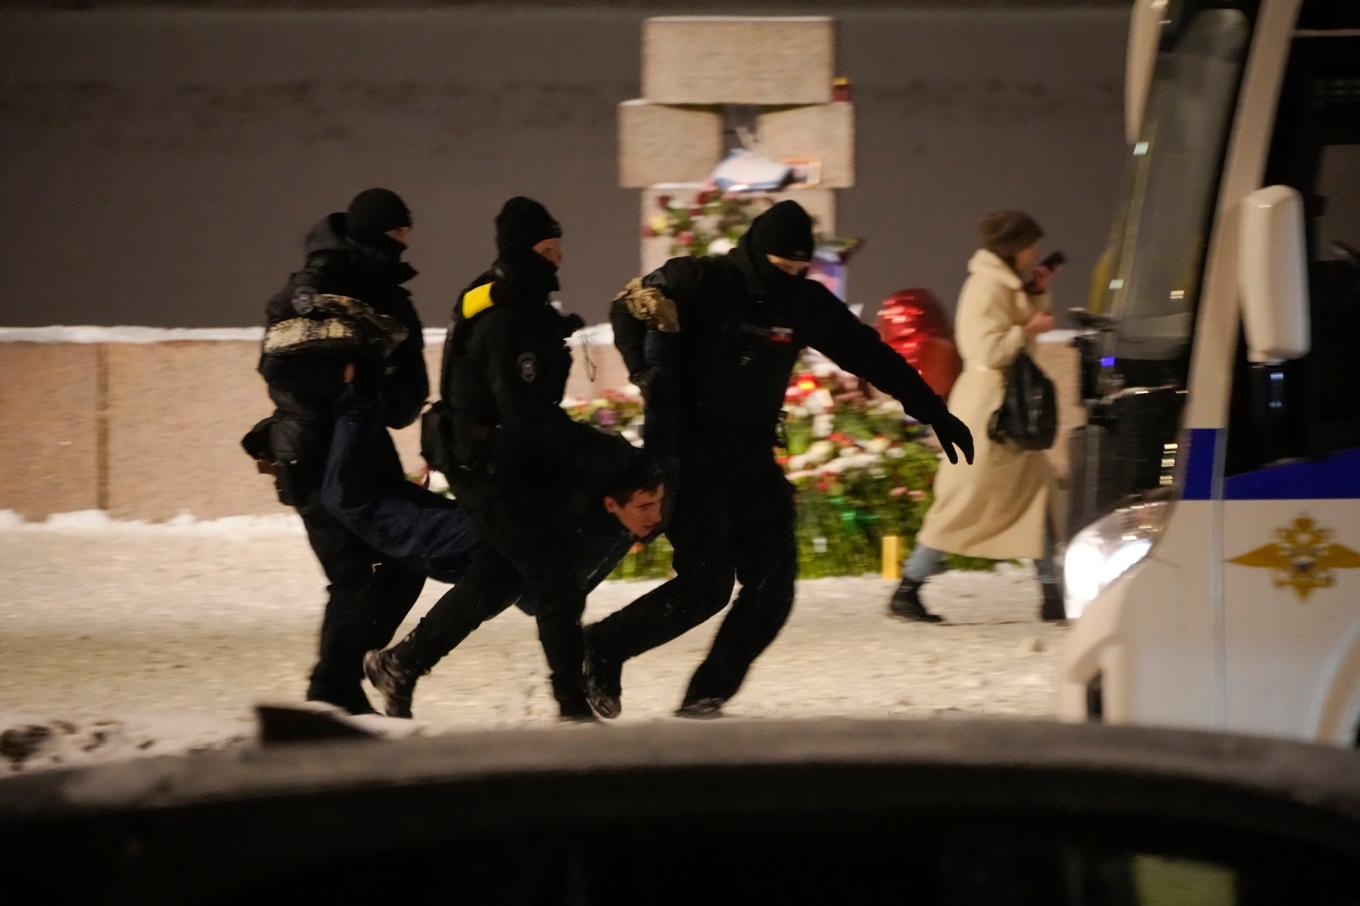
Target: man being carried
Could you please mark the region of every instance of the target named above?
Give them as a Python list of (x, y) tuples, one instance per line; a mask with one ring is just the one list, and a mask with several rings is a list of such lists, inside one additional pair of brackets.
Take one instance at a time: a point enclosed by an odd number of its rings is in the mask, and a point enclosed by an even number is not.
[(365, 657), (365, 673), (388, 701), (388, 713), (407, 713), (415, 682), (477, 626), (500, 611), (524, 585), (535, 595), (539, 635), (550, 668), (553, 692), (563, 719), (593, 720), (583, 685), (584, 642), (580, 621), (586, 595), (577, 583), (570, 539), (553, 516), (572, 485), (583, 454), (581, 429), (560, 407), (572, 359), (565, 340), (581, 321), (564, 317), (550, 304), (549, 295), (558, 288), (556, 272), (561, 262), (560, 227), (541, 204), (521, 196), (508, 200), (496, 220), (498, 257), (491, 270), (477, 278), (459, 298), (445, 347), (441, 401), (435, 407), (437, 426), (427, 433), (427, 458), (444, 473), (484, 544), (473, 553), (464, 577), (400, 644)]

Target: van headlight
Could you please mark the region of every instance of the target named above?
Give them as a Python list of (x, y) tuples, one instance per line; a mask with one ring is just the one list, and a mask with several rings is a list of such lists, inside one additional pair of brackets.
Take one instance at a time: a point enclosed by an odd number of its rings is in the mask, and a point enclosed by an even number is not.
[(1069, 619), (1076, 619), (1102, 591), (1146, 556), (1162, 531), (1170, 511), (1170, 502), (1164, 500), (1137, 503), (1119, 508), (1077, 533), (1068, 546), (1064, 558), (1064, 571), (1066, 612)]

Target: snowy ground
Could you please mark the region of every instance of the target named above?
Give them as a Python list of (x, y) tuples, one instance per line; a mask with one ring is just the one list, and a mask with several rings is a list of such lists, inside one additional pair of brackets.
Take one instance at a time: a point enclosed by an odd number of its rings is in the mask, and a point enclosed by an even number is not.
[[(79, 518), (40, 528), (0, 522), (0, 664), (0, 772), (248, 743), (252, 737), (251, 708), (254, 703), (300, 701), (320, 619), (324, 581), (299, 529), (285, 521), (252, 520), (185, 526), (110, 526)], [(1003, 568), (999, 573), (945, 575), (928, 586), (927, 603), (951, 621), (946, 625), (903, 624), (883, 615), (893, 583), (872, 577), (801, 582), (792, 619), (726, 710), (733, 718), (971, 715), (1051, 716), (1054, 711), (1054, 671), (1064, 629), (1037, 622), (1038, 592), (1030, 568)], [(421, 732), (547, 724), (555, 713), (532, 620), (513, 610), (477, 632), (418, 686), (415, 710)], [(629, 664), (624, 675), (624, 722), (668, 719), (719, 623), (714, 622)], [(591, 596), (589, 618), (597, 618), (629, 602), (655, 583), (608, 583)], [(411, 618), (423, 613), (445, 587), (431, 582)]]

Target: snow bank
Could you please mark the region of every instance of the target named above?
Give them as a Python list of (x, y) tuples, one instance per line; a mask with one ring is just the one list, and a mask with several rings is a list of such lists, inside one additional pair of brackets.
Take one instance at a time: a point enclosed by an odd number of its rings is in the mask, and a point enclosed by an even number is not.
[[(80, 326), (53, 325), (40, 327), (0, 327), (0, 342), (72, 343), (77, 344), (105, 344), (122, 343), (143, 344), (178, 341), (238, 341), (261, 342), (263, 335), (263, 327), (181, 328), (162, 328), (130, 325), (108, 326)], [(573, 344), (580, 345), (584, 342), (591, 345), (612, 346), (613, 334), (611, 325), (603, 323), (579, 329), (570, 339)], [(442, 345), (446, 334), (445, 327), (424, 328), (423, 337), (427, 345)]]
[(28, 522), (12, 510), (0, 510), (0, 531), (29, 531), (83, 533), (116, 532), (133, 533), (167, 533), (226, 538), (250, 538), (270, 534), (301, 534), (304, 530), (300, 517), (293, 513), (285, 514), (232, 516), (209, 520), (201, 520), (185, 513), (164, 522), (154, 523), (141, 520), (122, 521), (111, 519), (106, 512), (99, 510), (78, 511), (51, 515), (43, 522)]
[(253, 744), (256, 736), (254, 724), (249, 719), (229, 720), (185, 714), (146, 714), (82, 722), (48, 718), (29, 714), (0, 712), (0, 775), (100, 764), (150, 756), (183, 755)]

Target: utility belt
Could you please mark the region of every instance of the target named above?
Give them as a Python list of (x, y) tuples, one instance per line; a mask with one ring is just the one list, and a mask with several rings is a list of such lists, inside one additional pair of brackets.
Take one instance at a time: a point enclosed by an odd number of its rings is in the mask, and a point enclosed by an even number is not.
[(432, 468), (449, 475), (456, 472), (476, 469), (486, 464), (494, 447), (494, 441), (499, 432), (499, 426), (486, 417), (468, 410), (456, 409), (443, 400), (438, 400), (423, 414), (421, 421), (421, 443), (422, 455)]

